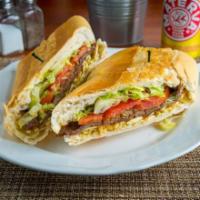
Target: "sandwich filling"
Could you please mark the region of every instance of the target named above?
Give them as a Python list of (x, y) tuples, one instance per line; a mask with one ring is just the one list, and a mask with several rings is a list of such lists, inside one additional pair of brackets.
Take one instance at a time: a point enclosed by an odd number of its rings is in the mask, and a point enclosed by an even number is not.
[(38, 128), (49, 118), (53, 109), (60, 100), (65, 96), (66, 92), (70, 91), (80, 84), (85, 81), (90, 71), (90, 66), (93, 62), (98, 60), (101, 56), (104, 48), (104, 44), (99, 40), (95, 43), (85, 43), (76, 51), (72, 54), (70, 58), (66, 58), (59, 67), (53, 69), (49, 69), (44, 75), (41, 81), (36, 85), (34, 87), (30, 92), (31, 96), (31, 102), (27, 105), (26, 109), (21, 110), (19, 117), (17, 121), (17, 125), (19, 129), (28, 132)]
[(74, 114), (73, 120), (66, 125), (61, 128), (59, 135), (63, 136), (64, 135), (69, 136), (79, 134), (84, 130), (88, 128), (96, 126), (109, 125), (115, 124), (121, 122), (126, 122), (132, 119), (140, 116), (145, 117), (156, 111), (157, 111), (164, 107), (172, 104), (179, 100), (183, 92), (184, 86), (180, 85), (174, 89), (164, 85), (158, 86), (153, 86), (146, 87), (128, 87), (120, 90), (116, 92), (109, 92), (106, 94), (97, 98), (93, 105), (87, 105), (84, 109)]

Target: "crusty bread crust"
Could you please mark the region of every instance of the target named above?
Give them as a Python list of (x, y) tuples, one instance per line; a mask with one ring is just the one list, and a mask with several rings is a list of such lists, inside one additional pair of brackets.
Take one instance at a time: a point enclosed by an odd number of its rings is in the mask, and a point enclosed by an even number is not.
[[(158, 79), (163, 76), (166, 82), (171, 82), (175, 81), (172, 75), (165, 75), (167, 69), (172, 69), (176, 70), (177, 74), (183, 82), (187, 89), (192, 93), (196, 92), (198, 81), (198, 72), (196, 63), (193, 58), (186, 54), (185, 53), (167, 48), (153, 48), (135, 47), (131, 47), (117, 53), (112, 56), (108, 58), (103, 62), (98, 65), (93, 71), (88, 79), (89, 80), (76, 89), (65, 98), (67, 98), (85, 95), (91, 93), (100, 91), (109, 88), (116, 89), (119, 85), (126, 84), (141, 84), (150, 80), (154, 79)], [(149, 49), (151, 52), (151, 62), (148, 63), (148, 56), (147, 52)]]
[(6, 129), (7, 133), (13, 136), (15, 135), (16, 136), (24, 142), (29, 144), (34, 145), (41, 141), (48, 135), (51, 130), (50, 126), (50, 122), (49, 121), (44, 124), (41, 130), (37, 130), (39, 131), (33, 133), (33, 131), (31, 134), (27, 134), (17, 129), (15, 121), (15, 116), (7, 109), (9, 108), (5, 106), (5, 116), (6, 116), (4, 120), (4, 128)]
[[(101, 63), (95, 68), (86, 82), (74, 90), (57, 105), (53, 112), (51, 120), (52, 128), (56, 134), (59, 132), (61, 126), (68, 121), (67, 115), (74, 113), (69, 109), (72, 108), (73, 102), (77, 103), (83, 101), (88, 98), (89, 99), (94, 98), (95, 94), (97, 96), (104, 91), (114, 91), (122, 85), (141, 85), (143, 86), (155, 83), (156, 84), (165, 84), (169, 86), (175, 87), (181, 84), (183, 84), (187, 93), (188, 102), (182, 105), (180, 109), (175, 107), (173, 110), (160, 116), (154, 116), (153, 120), (151, 119), (147, 120), (143, 123), (140, 121), (130, 128), (131, 129), (161, 120), (173, 114), (176, 114), (182, 111), (192, 103), (196, 96), (198, 81), (198, 72), (196, 63), (193, 58), (182, 52), (170, 49), (135, 47), (130, 47), (115, 54)], [(73, 145), (79, 144), (93, 139), (107, 136), (112, 134), (108, 127), (104, 127), (106, 131), (99, 135), (98, 134), (102, 131), (97, 131), (98, 127), (94, 127), (97, 135), (94, 134), (93, 136), (89, 134), (83, 139), (81, 139), (77, 136), (66, 136), (65, 140)], [(148, 62), (148, 51), (151, 52), (150, 62)], [(122, 132), (122, 130), (118, 127), (113, 131)], [(65, 110), (69, 111), (65, 114)], [(61, 119), (62, 124), (59, 123)], [(79, 138), (77, 142), (77, 138)]]
[(181, 79), (185, 85), (185, 86), (190, 92), (192, 98), (195, 99), (197, 94), (196, 94), (198, 86), (199, 74), (197, 64), (195, 60), (190, 56), (182, 51), (174, 50), (173, 62), (173, 66), (175, 70), (176, 70), (178, 75)]
[[(75, 35), (83, 34), (85, 38), (86, 38), (90, 41), (94, 41), (95, 39), (90, 26), (88, 22), (84, 18), (80, 16), (74, 16), (68, 20), (60, 26), (49, 36), (47, 40), (42, 41), (40, 45), (28, 54), (19, 64), (17, 68), (16, 78), (14, 84), (12, 95), (7, 107), (12, 107), (16, 101), (15, 101), (24, 90), (23, 89), (32, 83), (33, 79), (39, 74), (42, 75), (48, 68), (52, 66), (53, 63), (61, 57), (65, 52), (70, 51), (71, 45), (69, 45), (70, 41)], [(33, 57), (32, 55), (33, 51), (45, 61), (41, 62)], [(72, 41), (73, 43), (78, 41)]]
[[(4, 126), (8, 133), (12, 135), (15, 135), (26, 143), (35, 144), (45, 138), (48, 134), (50, 130), (50, 122), (45, 123), (42, 129), (34, 133), (27, 134), (17, 129), (16, 124), (16, 115), (19, 111), (18, 112), (19, 103), (23, 101), (26, 98), (30, 96), (27, 89), (33, 86), (38, 81), (39, 77), (43, 75), (49, 68), (53, 66), (55, 62), (61, 60), (65, 56), (70, 56), (73, 51), (77, 49), (85, 42), (91, 42), (95, 41), (95, 38), (89, 24), (83, 17), (79, 16), (74, 16), (67, 21), (59, 27), (50, 35), (48, 39), (43, 41), (40, 46), (35, 49), (26, 56), (19, 64), (17, 68), (16, 76), (12, 93), (10, 100), (7, 105), (4, 106), (5, 108)], [(33, 51), (35, 53), (45, 61), (41, 62), (33, 57), (32, 55)]]

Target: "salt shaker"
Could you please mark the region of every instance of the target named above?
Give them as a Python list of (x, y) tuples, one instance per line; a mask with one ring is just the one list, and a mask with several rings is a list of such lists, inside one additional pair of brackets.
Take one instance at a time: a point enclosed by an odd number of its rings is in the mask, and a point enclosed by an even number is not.
[(15, 8), (13, 2), (13, 0), (1, 0), (0, 3), (0, 55), (3, 56), (8, 56), (23, 52), (24, 48), (23, 39), (23, 25), (22, 21)]
[(25, 49), (27, 50), (32, 49), (38, 45), (44, 37), (44, 18), (42, 10), (41, 10), (37, 4), (36, 0), (18, 0), (16, 8), (20, 15), (23, 20), (24, 24), (24, 37)]

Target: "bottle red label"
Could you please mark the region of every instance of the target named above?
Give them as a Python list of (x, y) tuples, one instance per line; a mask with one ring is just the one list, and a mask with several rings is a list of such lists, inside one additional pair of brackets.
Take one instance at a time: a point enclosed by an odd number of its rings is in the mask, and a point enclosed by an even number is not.
[(165, 0), (164, 2), (164, 6), (163, 25), (165, 34), (170, 38), (177, 41), (184, 41), (191, 38), (199, 31), (200, 27), (200, 1), (198, 0)]

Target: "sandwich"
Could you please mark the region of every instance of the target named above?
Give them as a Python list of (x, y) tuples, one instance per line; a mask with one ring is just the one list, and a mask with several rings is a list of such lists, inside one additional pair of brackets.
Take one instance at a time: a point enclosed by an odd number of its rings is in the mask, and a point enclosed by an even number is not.
[(12, 95), (9, 101), (5, 107), (5, 112), (4, 125), (7, 132), (16, 136), (26, 143), (35, 144), (45, 138), (51, 129), (50, 124), (50, 117), (53, 109), (64, 96), (86, 80), (87, 76), (98, 61), (105, 55), (106, 43), (101, 41), (100, 39), (96, 40), (89, 24), (82, 16), (74, 16), (59, 27), (48, 37), (48, 39), (41, 42), (40, 46), (35, 49), (26, 56), (18, 65)]
[(170, 49), (137, 47), (131, 47), (121, 51), (106, 59), (95, 68), (89, 76), (86, 82), (74, 90), (67, 96), (54, 108), (51, 119), (51, 126), (56, 135), (64, 136), (64, 140), (70, 145), (78, 145), (94, 139), (115, 135), (154, 123), (165, 119), (182, 112), (187, 109), (194, 101), (196, 96), (198, 80), (198, 73), (196, 63), (190, 56), (180, 51)]

